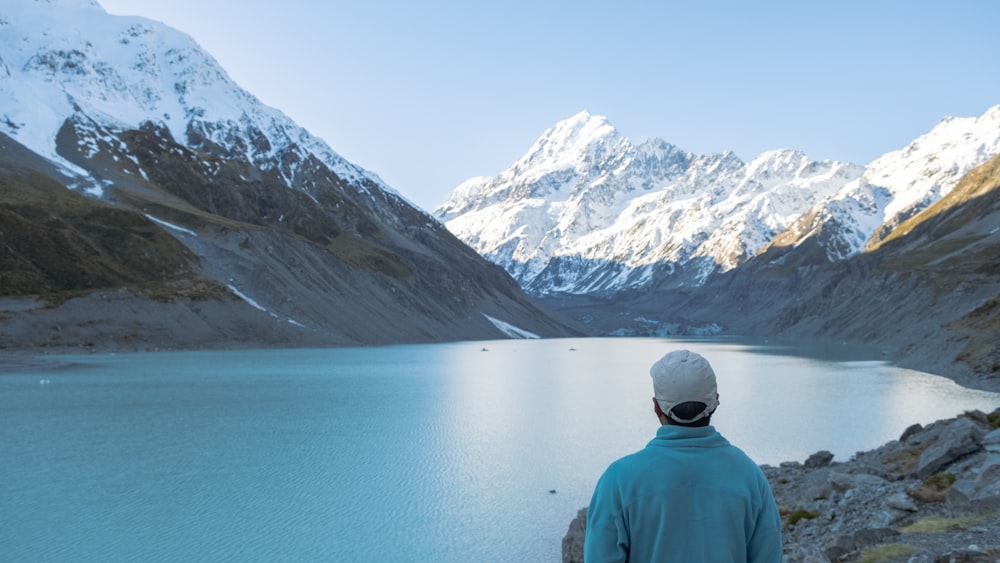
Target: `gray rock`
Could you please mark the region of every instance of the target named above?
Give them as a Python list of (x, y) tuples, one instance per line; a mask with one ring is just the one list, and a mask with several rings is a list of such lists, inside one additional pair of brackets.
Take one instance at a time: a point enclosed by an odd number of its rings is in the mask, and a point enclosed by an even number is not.
[(940, 471), (963, 456), (976, 452), (982, 448), (981, 442), (986, 433), (982, 426), (965, 417), (960, 417), (941, 429), (936, 441), (928, 447), (920, 456), (914, 475), (919, 479), (924, 479)]
[(939, 556), (935, 559), (935, 563), (994, 563), (996, 558), (985, 552), (978, 549), (966, 549), (962, 550), (958, 550), (943, 554)]
[(997, 429), (990, 432), (983, 437), (982, 442), (983, 445), (986, 450), (992, 453), (1000, 453), (1000, 429)]
[(831, 469), (827, 467), (812, 470), (806, 473), (799, 478), (802, 492), (801, 497), (804, 500), (808, 500), (813, 501), (821, 499), (828, 499), (831, 495), (831, 489), (829, 476)]
[(938, 421), (927, 426), (908, 435), (905, 443), (911, 446), (922, 447), (937, 440), (940, 435), (945, 429), (946, 423), (942, 421)]
[(886, 498), (886, 505), (890, 508), (897, 510), (909, 512), (915, 512), (919, 509), (917, 506), (909, 496), (904, 493), (896, 493)]
[(946, 496), (946, 502), (949, 507), (953, 509), (960, 509), (967, 508), (976, 495), (976, 483), (968, 479), (962, 479), (955, 482), (948, 490)]
[(837, 538), (826, 546), (825, 554), (831, 561), (836, 561), (850, 554), (858, 551), (868, 546), (885, 543), (901, 534), (897, 531), (890, 528), (875, 528), (873, 529), (864, 529), (849, 535)]
[(831, 563), (830, 559), (816, 546), (810, 546), (808, 547), (800, 547), (786, 554), (785, 559), (786, 562), (802, 563)]
[(860, 487), (877, 487), (886, 485), (889, 482), (878, 476), (869, 474), (831, 473), (830, 478), (830, 485), (833, 490), (842, 493), (847, 492)]
[(570, 524), (567, 532), (562, 541), (562, 563), (583, 563), (583, 552), (586, 528), (586, 521), (587, 507), (579, 510), (578, 514)]
[(981, 424), (986, 425), (990, 424), (987, 414), (977, 409), (973, 409), (975, 410), (965, 411), (964, 416)]
[(841, 493), (848, 491), (854, 487), (855, 482), (853, 478), (853, 475), (845, 473), (832, 473), (829, 478), (832, 490)]
[(918, 423), (912, 425), (905, 429), (903, 433), (899, 439), (900, 442), (906, 442), (909, 438), (923, 430), (923, 426)]
[(820, 468), (828, 466), (833, 461), (834, 454), (825, 450), (823, 450), (811, 455), (804, 463), (804, 467), (808, 469), (815, 468)]
[(962, 478), (956, 481), (949, 490), (945, 500), (950, 509), (959, 509), (994, 510), (1000, 507), (1000, 454), (990, 454), (982, 463), (977, 474)]

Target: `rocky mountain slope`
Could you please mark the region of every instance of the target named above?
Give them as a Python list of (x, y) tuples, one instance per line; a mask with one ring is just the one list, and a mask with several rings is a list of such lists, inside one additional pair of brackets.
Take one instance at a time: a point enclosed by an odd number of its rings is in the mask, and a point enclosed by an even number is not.
[(232, 81), (218, 64), (186, 35), (144, 18), (110, 16), (93, 0), (13, 0), (0, 8), (0, 342), (9, 348), (36, 347), (151, 348), (232, 345), (298, 345), (365, 344), (566, 334), (570, 331), (537, 308), (503, 270), (487, 262), (371, 173), (350, 163), (278, 111), (263, 104)]

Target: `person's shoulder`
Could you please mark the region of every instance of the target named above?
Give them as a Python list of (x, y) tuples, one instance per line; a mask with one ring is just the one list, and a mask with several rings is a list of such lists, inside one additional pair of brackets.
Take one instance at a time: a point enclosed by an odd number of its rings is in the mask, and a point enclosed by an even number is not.
[(606, 475), (612, 475), (630, 472), (635, 467), (640, 464), (645, 464), (644, 459), (647, 456), (645, 448), (623, 456), (610, 463), (604, 473)]
[(726, 449), (729, 453), (733, 462), (736, 463), (741, 463), (748, 466), (753, 466), (757, 471), (761, 471), (759, 465), (740, 447), (727, 441)]

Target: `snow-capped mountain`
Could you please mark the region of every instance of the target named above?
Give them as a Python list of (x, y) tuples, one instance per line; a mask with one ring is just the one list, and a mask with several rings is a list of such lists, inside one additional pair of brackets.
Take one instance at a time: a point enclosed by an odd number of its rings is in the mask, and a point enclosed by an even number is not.
[(805, 342), (878, 345), (881, 355), (924, 370), (953, 374), (974, 383), (995, 378), (1000, 359), (1000, 299), (996, 256), (1000, 245), (1000, 109), (998, 105), (977, 118), (948, 118), (901, 150), (890, 152), (864, 167), (840, 162), (816, 162), (794, 150), (768, 151), (745, 163), (732, 154), (693, 155), (658, 139), (636, 145), (616, 132), (606, 119), (582, 112), (546, 131), (523, 158), (495, 178), (473, 178), (459, 186), (436, 214), (461, 238), (503, 267), (550, 309), (571, 318), (596, 335), (690, 336), (727, 335), (771, 339), (797, 346)]
[[(11, 345), (33, 345), (55, 333), (44, 326), (74, 327), (58, 334), (86, 334), (101, 326), (101, 341), (117, 337), (132, 343), (147, 333), (180, 346), (207, 346), (213, 341), (324, 345), (505, 337), (513, 326), (524, 334), (567, 334), (567, 330), (528, 301), (512, 278), (468, 248), (425, 212), (417, 209), (375, 175), (343, 159), (324, 142), (238, 86), (219, 65), (187, 35), (149, 19), (110, 15), (94, 0), (5, 0), (0, 6), (0, 183), (8, 189), (0, 203), (0, 296), (29, 299), (12, 312), (0, 310), (0, 339)], [(83, 317), (52, 310), (36, 311), (27, 295), (114, 291)], [(140, 307), (159, 311), (124, 323)], [(156, 317), (188, 318), (188, 325)]]
[(1000, 152), (1000, 104), (978, 117), (957, 118), (949, 117), (942, 120), (928, 133), (919, 137), (903, 148), (880, 156), (866, 167), (862, 177), (847, 183), (800, 218), (775, 240), (775, 244), (797, 246), (811, 242), (823, 248), (828, 260), (835, 261), (853, 256), (885, 237), (899, 224), (947, 195), (966, 173)]
[(774, 244), (794, 247), (810, 241), (822, 248), (828, 261), (840, 260), (861, 252), (871, 239), (886, 235), (892, 227), (946, 195), (965, 173), (1000, 151), (1000, 109), (997, 105), (980, 118), (948, 118), (904, 149), (886, 154), (865, 167), (834, 161), (814, 162), (798, 150), (770, 150), (745, 163), (731, 153), (697, 156), (657, 139), (635, 145), (601, 117), (582, 112), (547, 130), (524, 156), (495, 178), (473, 178), (458, 186), (435, 214), (458, 236), (490, 260), (501, 265), (532, 293), (604, 294), (649, 285), (653, 280), (670, 285), (698, 285), (714, 274), (731, 270)]
[(643, 285), (658, 277), (672, 276), (681, 284), (698, 284), (714, 273), (732, 269), (756, 253), (813, 206), (861, 176), (863, 168), (849, 163), (812, 161), (799, 151), (783, 150), (765, 152), (747, 164), (731, 153), (697, 156), (656, 138), (636, 145), (616, 131), (605, 118), (582, 112), (547, 130), (522, 159), (495, 178), (472, 178), (455, 189), (446, 203), (435, 212), (457, 236), (506, 269), (530, 291), (541, 294), (610, 292)]
[[(0, 11), (0, 129), (30, 149), (91, 181), (91, 189), (100, 194), (101, 183), (89, 173), (70, 163), (57, 147), (57, 134), (72, 117), (79, 127), (114, 133), (152, 123), (165, 128), (176, 142), (195, 150), (209, 152), (226, 158), (241, 158), (265, 170), (274, 168), (289, 186), (307, 191), (315, 187), (303, 170), (318, 161), (355, 187), (376, 185), (381, 190), (389, 189), (375, 175), (350, 163), (275, 108), (269, 107), (234, 83), (214, 59), (185, 34), (154, 21), (138, 17), (109, 16), (95, 0), (9, 0)], [(96, 149), (96, 130), (79, 140), (81, 150), (91, 157)]]

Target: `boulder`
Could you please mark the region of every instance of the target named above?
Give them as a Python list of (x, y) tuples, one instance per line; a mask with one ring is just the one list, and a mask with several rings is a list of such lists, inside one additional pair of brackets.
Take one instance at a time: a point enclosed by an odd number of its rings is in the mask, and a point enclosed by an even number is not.
[(864, 529), (848, 535), (837, 538), (831, 542), (826, 547), (825, 554), (831, 561), (838, 561), (853, 553), (857, 552), (866, 547), (891, 541), (900, 535), (899, 531), (889, 528), (876, 528), (872, 529)]
[(957, 480), (949, 490), (946, 499), (947, 505), (953, 509), (984, 511), (996, 510), (1000, 509), (1000, 454), (991, 454), (984, 460), (976, 474)]
[(912, 436), (923, 430), (923, 426), (918, 423), (912, 425), (905, 429), (903, 433), (899, 439), (900, 442), (905, 442)]
[(997, 429), (990, 432), (983, 437), (982, 444), (987, 451), (993, 453), (1000, 453), (1000, 429)]
[(571, 522), (567, 532), (562, 541), (562, 563), (583, 563), (583, 554), (586, 526), (586, 521), (587, 507), (579, 510), (578, 514)]
[(916, 478), (924, 479), (940, 471), (957, 460), (982, 448), (982, 440), (986, 433), (981, 425), (966, 417), (960, 417), (941, 428), (935, 441), (926, 448), (920, 456), (915, 471)]
[(964, 412), (964, 417), (968, 418), (974, 421), (987, 426), (991, 423), (990, 422), (987, 414), (977, 409), (972, 410)]
[(831, 488), (838, 492), (844, 493), (850, 490), (862, 487), (880, 487), (889, 483), (881, 477), (874, 475), (862, 473), (858, 474), (842, 473), (831, 473), (829, 478)]
[(906, 437), (905, 442), (908, 446), (920, 447), (924, 447), (934, 442), (939, 438), (940, 434), (946, 430), (947, 421), (938, 421), (923, 427), (915, 430), (911, 432), (910, 430), (919, 425), (914, 425), (903, 432)]
[(990, 552), (986, 552), (972, 546), (968, 549), (962, 549), (943, 554), (939, 556), (935, 559), (935, 563), (993, 563), (998, 560), (996, 556), (999, 554), (995, 549)]
[(917, 512), (918, 507), (908, 495), (904, 493), (896, 493), (886, 498), (886, 505), (890, 508), (901, 511), (910, 512)]
[(815, 468), (820, 468), (828, 466), (833, 461), (834, 454), (825, 450), (823, 450), (811, 455), (804, 463), (804, 467), (808, 469)]
[(830, 498), (832, 492), (829, 475), (831, 471), (831, 467), (825, 467), (808, 471), (798, 479), (801, 492), (800, 497), (804, 500), (813, 501)]

